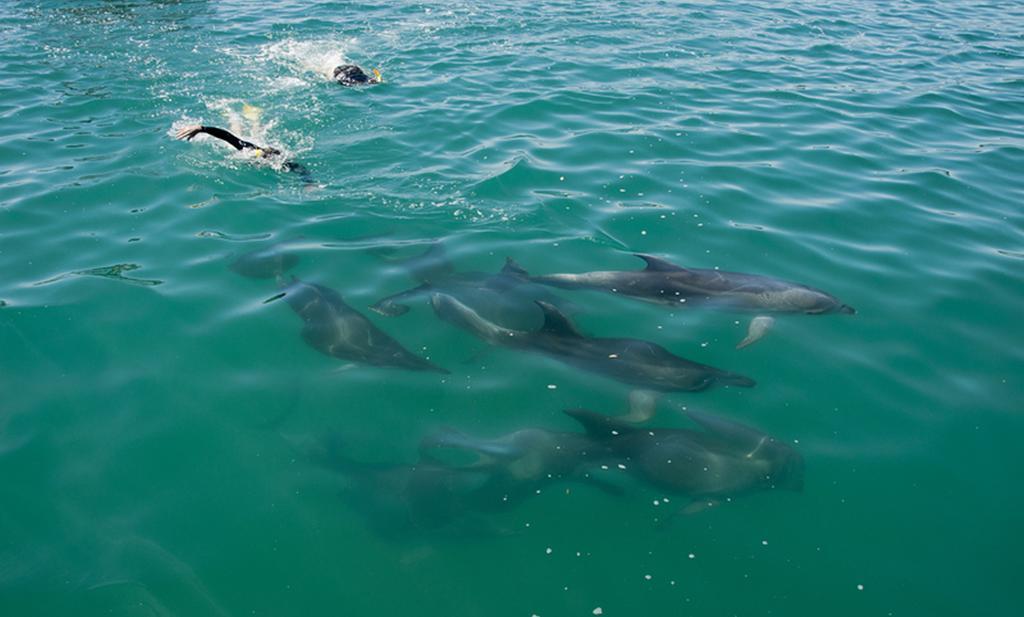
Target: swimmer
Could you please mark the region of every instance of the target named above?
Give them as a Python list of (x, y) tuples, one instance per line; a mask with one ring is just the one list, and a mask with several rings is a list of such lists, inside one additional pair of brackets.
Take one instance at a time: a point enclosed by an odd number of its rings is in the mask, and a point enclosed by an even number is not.
[(382, 83), (381, 73), (376, 69), (372, 69), (373, 76), (367, 75), (358, 65), (349, 64), (337, 66), (333, 70), (333, 79), (343, 86), (354, 86), (376, 84)]
[[(199, 133), (204, 133), (227, 143), (239, 151), (245, 151), (251, 153), (257, 158), (272, 158), (282, 154), (280, 150), (270, 147), (263, 147), (242, 139), (222, 128), (207, 126), (189, 126), (181, 129), (176, 133), (176, 138), (181, 140), (190, 141)], [(308, 169), (301, 164), (290, 161), (284, 161), (281, 166), (286, 171), (298, 173), (305, 183), (313, 183), (311, 175)]]

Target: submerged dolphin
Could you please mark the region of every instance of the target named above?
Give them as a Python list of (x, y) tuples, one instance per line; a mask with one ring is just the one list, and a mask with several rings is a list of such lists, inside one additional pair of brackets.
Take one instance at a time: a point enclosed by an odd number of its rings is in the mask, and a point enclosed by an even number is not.
[(488, 468), (504, 477), (510, 485), (516, 485), (519, 492), (534, 493), (542, 485), (557, 480), (573, 479), (597, 482), (585, 472), (588, 468), (608, 460), (611, 450), (604, 444), (582, 433), (553, 431), (537, 428), (526, 428), (495, 438), (483, 438), (471, 436), (454, 429), (448, 428), (430, 434), (421, 441), (420, 450), (424, 457), (434, 458), (439, 448), (464, 450), (475, 454), (480, 458), (467, 466), (473, 468)]
[(509, 329), (488, 321), (463, 303), (448, 295), (437, 293), (432, 295), (432, 304), (440, 317), (461, 327), (492, 344), (542, 352), (570, 365), (602, 374), (626, 383), (646, 388), (665, 391), (700, 391), (714, 384), (750, 387), (756, 385), (752, 379), (678, 357), (657, 344), (637, 339), (588, 337), (580, 333), (567, 317), (550, 304), (537, 302), (544, 315), (544, 324), (538, 331), (532, 332)]
[(285, 241), (258, 248), (244, 253), (238, 256), (229, 264), (229, 268), (236, 273), (246, 277), (264, 279), (277, 278), (295, 266), (299, 261), (298, 254), (289, 250), (289, 242)]
[(397, 316), (405, 313), (410, 309), (406, 302), (430, 296), (434, 292), (444, 293), (457, 299), (490, 321), (505, 327), (521, 330), (534, 330), (541, 327), (544, 317), (536, 302), (544, 301), (557, 306), (564, 303), (546, 287), (530, 281), (526, 272), (509, 258), (499, 273), (493, 274), (474, 272), (455, 273), (450, 267), (444, 268), (437, 263), (437, 251), (433, 249), (419, 258), (432, 257), (431, 268), (426, 278), (420, 269), (413, 273), (423, 282), (419, 286), (382, 299), (369, 308), (383, 315)]
[(351, 457), (337, 438), (325, 440), (313, 454), (314, 461), (332, 469), (344, 478), (342, 497), (355, 510), (364, 516), (369, 526), (381, 536), (396, 538), (425, 535), (448, 534), (458, 538), (469, 535), (492, 534), (498, 530), (483, 515), (509, 508), (504, 484), (485, 468), (451, 466), (436, 462), (422, 460), (414, 464), (362, 462)]
[(532, 281), (568, 289), (596, 289), (628, 296), (647, 301), (674, 306), (700, 305), (739, 311), (770, 311), (774, 312), (819, 314), (835, 312), (853, 314), (855, 310), (824, 291), (803, 285), (765, 276), (706, 269), (693, 269), (681, 267), (653, 256), (635, 254), (646, 262), (646, 269), (638, 271), (600, 271), (577, 274), (556, 274), (529, 277)]
[(310, 346), (324, 354), (343, 359), (379, 366), (387, 366), (407, 369), (448, 373), (448, 371), (408, 351), (399, 343), (374, 325), (369, 320), (346, 304), (337, 292), (327, 287), (294, 279), (284, 290), (284, 299), (302, 319), (304, 323), (301, 336)]
[(640, 478), (660, 488), (697, 499), (724, 497), (756, 490), (774, 489), (803, 490), (804, 460), (794, 448), (748, 426), (716, 416), (692, 411), (685, 413), (704, 430), (653, 428), (642, 428), (596, 412), (574, 409), (565, 412), (581, 423), (591, 437), (602, 441), (624, 459), (627, 469)]

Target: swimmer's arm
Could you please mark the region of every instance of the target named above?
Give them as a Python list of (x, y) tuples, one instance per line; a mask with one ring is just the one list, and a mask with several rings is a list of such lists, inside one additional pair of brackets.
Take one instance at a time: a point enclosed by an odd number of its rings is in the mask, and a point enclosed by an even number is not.
[(205, 133), (213, 137), (226, 142), (232, 146), (237, 150), (250, 149), (260, 149), (257, 145), (239, 138), (228, 131), (217, 127), (199, 126), (190, 126), (179, 130), (176, 136), (179, 139), (189, 141), (199, 133)]

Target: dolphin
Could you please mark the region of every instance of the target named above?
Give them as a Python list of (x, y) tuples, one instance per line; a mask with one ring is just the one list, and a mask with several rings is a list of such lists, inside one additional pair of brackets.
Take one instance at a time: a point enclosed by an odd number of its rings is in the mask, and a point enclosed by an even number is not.
[(292, 282), (284, 289), (284, 299), (302, 319), (304, 323), (301, 335), (308, 345), (325, 354), (338, 358), (378, 366), (387, 366), (422, 371), (432, 371), (448, 374), (447, 370), (411, 353), (395, 340), (375, 326), (361, 314), (350, 307), (336, 291), (317, 284), (305, 282), (293, 277)]
[(448, 535), (458, 538), (474, 535), (492, 535), (499, 530), (483, 516), (511, 508), (503, 484), (488, 468), (451, 466), (428, 460), (421, 460), (414, 463), (373, 463), (357, 460), (349, 454), (339, 438), (331, 436), (311, 452), (313, 461), (339, 474), (343, 480), (341, 495), (348, 505), (365, 518), (368, 525), (380, 536), (398, 539), (427, 535)]
[[(530, 282), (526, 271), (509, 257), (502, 269), (496, 274), (473, 272), (456, 273), (450, 268), (441, 268), (434, 262), (428, 278), (422, 279), (423, 271), (415, 275), (421, 278), (421, 285), (385, 298), (370, 306), (371, 310), (387, 316), (399, 316), (411, 309), (405, 302), (429, 297), (434, 291), (452, 296), (476, 311), (488, 320), (502, 326), (519, 330), (537, 330), (543, 323), (543, 313), (534, 302), (539, 300), (557, 306), (566, 304), (545, 286)], [(432, 250), (424, 255), (436, 258), (436, 251)]]
[(531, 281), (567, 289), (595, 289), (628, 296), (647, 301), (672, 306), (692, 306), (699, 305), (738, 311), (821, 314), (828, 313), (856, 313), (855, 309), (823, 291), (807, 286), (766, 276), (705, 269), (684, 268), (650, 255), (634, 254), (648, 264), (643, 271), (599, 271), (577, 274), (555, 274), (529, 277)]
[(433, 293), (431, 300), (435, 311), (441, 318), (467, 330), (491, 344), (542, 352), (570, 365), (605, 375), (625, 383), (649, 389), (665, 391), (699, 391), (716, 384), (752, 387), (756, 383), (750, 378), (691, 361), (677, 356), (655, 343), (629, 338), (599, 338), (586, 336), (578, 331), (573, 323), (554, 306), (540, 301), (536, 303), (544, 314), (543, 326), (534, 332), (505, 328), (487, 320), (457, 299), (445, 294)]
[(421, 458), (435, 460), (439, 449), (455, 449), (471, 452), (477, 455), (477, 460), (465, 466), (469, 468), (487, 468), (502, 475), (510, 486), (516, 486), (516, 492), (533, 494), (544, 485), (559, 480), (576, 480), (592, 482), (602, 488), (617, 493), (617, 488), (608, 486), (588, 474), (588, 469), (609, 459), (612, 451), (607, 445), (582, 433), (554, 431), (537, 428), (526, 428), (494, 438), (483, 438), (471, 436), (452, 428), (445, 428), (430, 434), (420, 442)]
[(804, 465), (802, 457), (793, 447), (746, 425), (714, 415), (688, 410), (686, 415), (704, 430), (657, 428), (643, 428), (603, 414), (581, 409), (571, 409), (564, 412), (582, 424), (588, 435), (607, 444), (623, 460), (627, 470), (656, 487), (698, 500), (730, 496), (758, 490), (779, 489), (802, 491), (804, 479)]

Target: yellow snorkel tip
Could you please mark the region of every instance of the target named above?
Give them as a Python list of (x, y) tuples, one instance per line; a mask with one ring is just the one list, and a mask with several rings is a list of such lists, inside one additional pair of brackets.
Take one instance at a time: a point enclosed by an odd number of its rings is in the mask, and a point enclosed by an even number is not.
[(264, 151), (258, 148), (253, 150), (254, 156), (258, 158), (262, 158), (264, 155)]
[(382, 78), (381, 74), (379, 70), (373, 67), (372, 71), (378, 83), (382, 83)]

